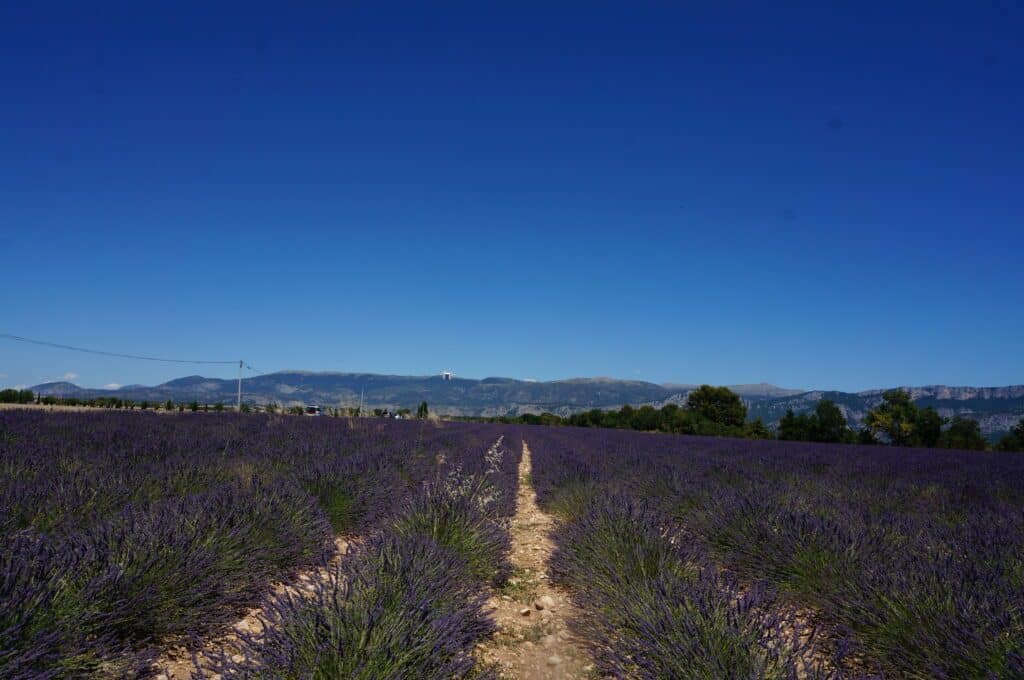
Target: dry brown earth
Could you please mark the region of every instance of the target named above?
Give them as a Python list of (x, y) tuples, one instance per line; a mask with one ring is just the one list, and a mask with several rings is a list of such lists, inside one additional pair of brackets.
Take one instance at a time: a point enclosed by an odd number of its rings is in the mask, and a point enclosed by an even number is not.
[(568, 621), (576, 615), (567, 593), (551, 584), (547, 578), (547, 562), (554, 547), (549, 535), (553, 526), (553, 518), (539, 509), (531, 480), (531, 454), (525, 442), (519, 470), (517, 508), (511, 528), (513, 575), (508, 585), (494, 593), (488, 604), (500, 629), (493, 638), (480, 645), (478, 652), (482, 662), (497, 664), (504, 677), (528, 680), (561, 680), (590, 677), (594, 668), (581, 643), (568, 629)]

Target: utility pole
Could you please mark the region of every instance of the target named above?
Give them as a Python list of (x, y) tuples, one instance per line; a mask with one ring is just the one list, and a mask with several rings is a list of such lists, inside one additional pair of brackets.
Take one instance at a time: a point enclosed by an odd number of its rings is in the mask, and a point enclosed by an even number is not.
[(242, 375), (243, 361), (239, 359), (238, 376), (237, 399), (237, 412), (241, 414), (241, 393)]

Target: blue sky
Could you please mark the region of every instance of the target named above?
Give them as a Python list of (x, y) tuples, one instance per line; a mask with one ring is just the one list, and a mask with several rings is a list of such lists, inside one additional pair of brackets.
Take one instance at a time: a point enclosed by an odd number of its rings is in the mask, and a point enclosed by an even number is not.
[[(5, 4), (0, 11), (0, 261), (7, 283), (0, 290), (0, 332), (113, 351), (199, 359), (245, 359), (263, 372), (287, 368), (422, 374), (451, 369), (466, 377), (503, 376), (541, 379), (601, 375), (666, 382), (771, 382), (786, 386), (849, 389), (927, 383), (998, 385), (1024, 382), (1024, 203), (1023, 10), (1015, 3), (813, 3), (753, 8), (725, 3), (444, 3), (372, 2), (272, 11), (181, 3)], [(153, 383), (191, 373), (232, 376), (232, 370), (110, 359), (0, 340), (0, 386), (71, 377), (83, 385)]]

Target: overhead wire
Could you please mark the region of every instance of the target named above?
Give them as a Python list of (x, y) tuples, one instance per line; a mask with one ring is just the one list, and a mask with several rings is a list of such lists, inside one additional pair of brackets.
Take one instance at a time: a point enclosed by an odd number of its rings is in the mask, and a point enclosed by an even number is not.
[(200, 360), (157, 357), (92, 349), (24, 337), (6, 333), (0, 333), (0, 338), (38, 345), (105, 356), (157, 362), (188, 364), (223, 365), (232, 365), (237, 364), (239, 360)]

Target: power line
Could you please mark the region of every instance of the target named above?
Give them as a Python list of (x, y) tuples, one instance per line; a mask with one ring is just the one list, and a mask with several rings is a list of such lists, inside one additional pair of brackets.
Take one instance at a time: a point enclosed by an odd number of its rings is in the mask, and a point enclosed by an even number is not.
[(106, 356), (138, 360), (184, 364), (227, 365), (237, 364), (238, 360), (217, 361), (213, 360), (191, 360), (166, 358), (111, 352), (84, 348), (23, 337), (5, 333), (0, 333), (0, 337), (20, 342), (74, 351)]

